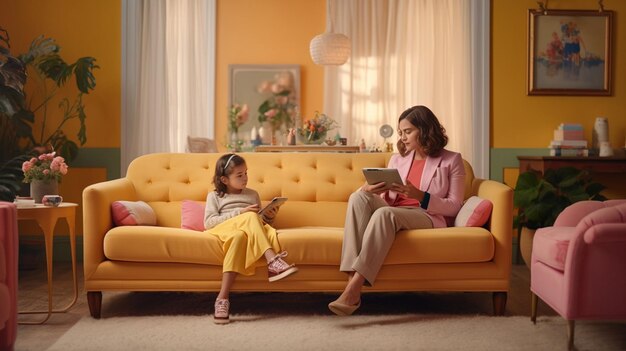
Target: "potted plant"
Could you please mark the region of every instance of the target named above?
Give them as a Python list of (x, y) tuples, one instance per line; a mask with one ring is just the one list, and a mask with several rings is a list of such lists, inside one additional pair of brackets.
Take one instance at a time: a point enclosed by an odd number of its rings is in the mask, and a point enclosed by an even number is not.
[(556, 169), (548, 169), (542, 174), (536, 171), (527, 171), (519, 175), (514, 191), (514, 205), (518, 210), (517, 214), (513, 219), (513, 226), (518, 229), (518, 234), (520, 251), (525, 262), (529, 266), (532, 249), (532, 240), (537, 229), (553, 225), (558, 215), (567, 207), (576, 202), (586, 200), (595, 200), (602, 201), (607, 199), (599, 193), (607, 187), (592, 181), (589, 171), (568, 167), (563, 167)]
[[(95, 88), (94, 69), (98, 68), (93, 57), (81, 57), (73, 63), (66, 63), (59, 54), (60, 48), (53, 39), (41, 36), (33, 40), (27, 53), (15, 57), (10, 51), (10, 42), (8, 32), (0, 27), (0, 127), (1, 131), (0, 152), (0, 200), (11, 201), (20, 190), (23, 177), (21, 166), (23, 162), (42, 153), (55, 151), (69, 163), (77, 156), (79, 145), (64, 133), (63, 126), (72, 123), (79, 123), (79, 128), (76, 137), (81, 146), (87, 141), (85, 121), (87, 117), (82, 97)], [(50, 128), (49, 114), (52, 113), (49, 104), (56, 106), (61, 110), (62, 117), (58, 123)], [(39, 85), (28, 98), (24, 88), (29, 74), (35, 75), (34, 81)], [(36, 123), (42, 131), (36, 135), (32, 131)], [(70, 82), (76, 93), (69, 91), (66, 86)], [(71, 94), (70, 98), (63, 94)]]

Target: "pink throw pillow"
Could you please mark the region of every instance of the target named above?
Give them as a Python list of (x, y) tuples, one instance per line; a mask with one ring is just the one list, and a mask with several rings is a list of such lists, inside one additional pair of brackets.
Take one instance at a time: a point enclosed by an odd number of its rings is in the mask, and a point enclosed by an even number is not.
[(493, 204), (488, 200), (480, 198), (476, 196), (472, 196), (464, 203), (455, 220), (455, 226), (460, 227), (481, 227), (487, 223), (493, 208)]
[(205, 209), (203, 205), (195, 201), (191, 200), (185, 200), (182, 202), (181, 215), (181, 228), (199, 231), (205, 231), (204, 222), (204, 215)]
[(153, 210), (146, 202), (140, 201), (114, 201), (111, 206), (113, 221), (116, 226), (152, 225), (156, 225), (156, 216)]

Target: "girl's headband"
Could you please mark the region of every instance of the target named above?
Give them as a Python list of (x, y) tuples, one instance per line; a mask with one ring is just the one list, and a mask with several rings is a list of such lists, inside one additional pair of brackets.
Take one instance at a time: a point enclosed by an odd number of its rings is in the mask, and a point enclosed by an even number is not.
[(235, 158), (235, 154), (232, 154), (228, 159), (223, 169), (223, 172), (225, 172), (229, 164), (233, 158), (234, 156)]

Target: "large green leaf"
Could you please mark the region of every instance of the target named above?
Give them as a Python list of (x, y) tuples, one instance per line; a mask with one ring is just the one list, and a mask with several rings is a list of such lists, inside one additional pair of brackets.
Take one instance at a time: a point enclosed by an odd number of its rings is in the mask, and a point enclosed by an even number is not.
[(59, 55), (55, 53), (55, 54), (46, 55), (38, 58), (35, 62), (37, 68), (44, 76), (53, 80), (58, 87), (63, 86), (72, 73), (72, 66), (67, 64)]
[(92, 57), (83, 57), (79, 59), (73, 64), (77, 87), (82, 93), (87, 94), (89, 93), (89, 90), (93, 90), (96, 85), (96, 81), (92, 71), (100, 66), (95, 65), (96, 59)]
[(32, 125), (34, 122), (34, 115), (31, 111), (23, 109), (14, 114), (11, 118), (11, 121), (13, 124), (16, 132), (16, 136), (20, 138), (29, 138), (31, 142), (34, 142), (34, 139), (30, 139), (32, 136)]
[(10, 117), (17, 112), (25, 108), (24, 100), (24, 96), (23, 92), (19, 92), (10, 87), (0, 85), (0, 113), (4, 114), (5, 116)]
[(0, 55), (0, 86), (4, 86), (10, 88), (23, 95), (23, 89), (27, 78), (24, 64), (19, 60), (8, 53)]
[(21, 167), (24, 162), (30, 159), (33, 156), (29, 154), (22, 154), (9, 160), (0, 166), (0, 200), (12, 202), (18, 192), (21, 188), (23, 177), (23, 173)]
[(33, 63), (37, 58), (57, 53), (60, 49), (53, 39), (49, 38), (44, 38), (42, 34), (32, 41), (29, 50), (26, 54), (20, 55), (19, 58), (25, 65)]

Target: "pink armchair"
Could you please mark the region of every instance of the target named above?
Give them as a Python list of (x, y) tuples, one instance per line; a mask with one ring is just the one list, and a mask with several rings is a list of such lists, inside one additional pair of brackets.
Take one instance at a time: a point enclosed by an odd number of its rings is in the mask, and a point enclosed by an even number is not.
[(18, 264), (18, 244), (17, 211), (15, 205), (7, 202), (0, 202), (0, 351), (9, 350), (13, 350), (17, 331), (17, 286)]
[(567, 207), (558, 217), (553, 227), (549, 227), (538, 229), (534, 237), (531, 264), (531, 282), (532, 302), (531, 321), (536, 323), (538, 297), (568, 321), (568, 348), (573, 349), (575, 320), (622, 320), (626, 318), (626, 200), (609, 200), (604, 202), (592, 201), (582, 201)]

